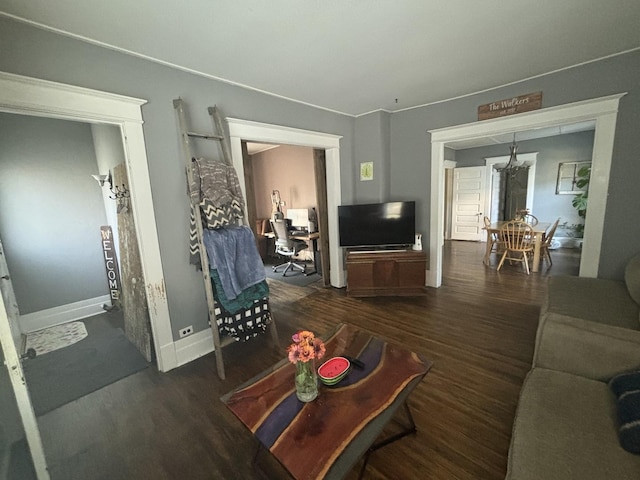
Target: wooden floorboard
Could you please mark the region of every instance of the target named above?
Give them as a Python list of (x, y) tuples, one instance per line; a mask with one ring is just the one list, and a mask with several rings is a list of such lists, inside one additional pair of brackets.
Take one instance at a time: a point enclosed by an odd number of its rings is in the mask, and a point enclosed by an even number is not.
[[(507, 265), (497, 274), (495, 257), (488, 268), (481, 263), (485, 245), (471, 242), (447, 242), (445, 246), (443, 286), (422, 297), (350, 298), (341, 290), (319, 286), (297, 287), (270, 280), (270, 304), (277, 323), (282, 348), (273, 349), (265, 337), (224, 348), (227, 380), (218, 379), (213, 353), (163, 375), (151, 367), (38, 418), (52, 480), (124, 479), (264, 479), (251, 462), (258, 444), (218, 398), (285, 356), (284, 350), (293, 331), (303, 327), (319, 333), (330, 331), (337, 323), (348, 322), (422, 354), (434, 362), (434, 367), (409, 398), (418, 432), (376, 452), (370, 457), (365, 479), (430, 479), (491, 480), (504, 478), (512, 424), (520, 388), (531, 363), (538, 316), (548, 275), (577, 274), (580, 254), (572, 250), (552, 251), (554, 266), (527, 277), (520, 265)], [(357, 479), (357, 467), (346, 478)]]

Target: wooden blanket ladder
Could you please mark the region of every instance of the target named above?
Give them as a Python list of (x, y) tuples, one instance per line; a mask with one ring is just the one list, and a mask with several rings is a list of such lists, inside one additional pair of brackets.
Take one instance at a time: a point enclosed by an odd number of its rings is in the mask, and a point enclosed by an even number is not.
[[(203, 226), (200, 206), (194, 199), (198, 195), (192, 195), (191, 189), (193, 184), (193, 158), (191, 146), (191, 139), (197, 139), (212, 140), (219, 144), (226, 165), (232, 166), (229, 146), (227, 142), (219, 112), (216, 106), (208, 107), (208, 112), (211, 117), (213, 129), (213, 134), (205, 134), (188, 131), (186, 119), (184, 102), (181, 98), (172, 100), (176, 114), (181, 141), (192, 207), (195, 219), (201, 266), (208, 309), (208, 315), (213, 337), (217, 371), (220, 378), (225, 380), (225, 370), (222, 352), (222, 348), (236, 341), (231, 337), (221, 338), (218, 328), (215, 310), (215, 301), (206, 249), (203, 242)], [(279, 346), (279, 342), (275, 320), (272, 314), (269, 326), (273, 345)], [(246, 215), (243, 220), (246, 222)]]

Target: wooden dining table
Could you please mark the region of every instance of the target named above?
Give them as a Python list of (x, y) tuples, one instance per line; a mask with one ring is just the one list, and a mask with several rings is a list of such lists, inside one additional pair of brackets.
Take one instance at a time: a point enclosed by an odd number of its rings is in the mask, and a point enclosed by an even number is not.
[[(531, 268), (532, 272), (538, 272), (539, 270), (541, 247), (543, 235), (550, 226), (551, 222), (540, 222), (536, 225), (531, 225), (534, 236), (534, 256)], [(495, 234), (499, 235), (500, 230), (504, 224), (508, 223), (508, 221), (499, 221), (493, 223), (485, 229), (487, 233), (487, 244), (484, 259), (484, 264), (489, 266), (491, 250), (491, 236)]]

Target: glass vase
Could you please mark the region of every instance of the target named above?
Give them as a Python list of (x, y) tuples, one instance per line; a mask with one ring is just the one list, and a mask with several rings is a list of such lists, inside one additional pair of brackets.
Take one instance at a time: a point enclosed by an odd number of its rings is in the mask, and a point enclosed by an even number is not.
[(296, 394), (298, 399), (303, 402), (309, 402), (315, 399), (318, 394), (318, 383), (314, 360), (310, 360), (305, 362), (300, 361), (296, 362), (296, 372), (295, 376)]

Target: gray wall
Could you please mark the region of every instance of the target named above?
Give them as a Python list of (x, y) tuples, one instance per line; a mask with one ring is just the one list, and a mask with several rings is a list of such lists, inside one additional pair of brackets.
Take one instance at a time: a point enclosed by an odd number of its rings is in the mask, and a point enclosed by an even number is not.
[[(390, 122), (390, 113), (379, 111), (356, 118), (355, 127), (354, 154), (356, 174), (354, 181), (354, 195), (352, 202), (344, 201), (343, 204), (352, 203), (372, 203), (397, 199), (390, 197), (390, 178), (391, 160), (389, 130)], [(360, 181), (360, 166), (361, 162), (373, 162), (373, 180)]]
[(0, 231), (21, 315), (109, 294), (101, 246), (100, 227), (106, 220), (104, 206), (99, 187), (91, 175), (98, 172), (90, 125), (68, 121), (0, 113)]
[(476, 122), (478, 106), (497, 100), (537, 91), (543, 91), (543, 108), (619, 93), (630, 92), (620, 102), (611, 170), (609, 193), (605, 218), (602, 250), (599, 265), (599, 276), (607, 278), (621, 278), (625, 264), (639, 249), (637, 239), (640, 235), (640, 223), (628, 221), (628, 213), (640, 210), (640, 196), (637, 184), (640, 177), (640, 136), (637, 129), (640, 124), (640, 50), (627, 54), (585, 65), (488, 92), (393, 114), (391, 120), (391, 195), (402, 195), (416, 199), (421, 207), (418, 230), (428, 235), (430, 195), (430, 174), (431, 152), (429, 130)]
[[(0, 70), (65, 83), (147, 99), (148, 103), (143, 106), (144, 130), (159, 239), (174, 339), (181, 328), (192, 324), (196, 332), (207, 328), (207, 314), (201, 277), (188, 263), (188, 206), (172, 99), (182, 97), (190, 108), (188, 117), (193, 130), (208, 131), (211, 125), (205, 108), (216, 103), (224, 116), (239, 118), (341, 135), (341, 187), (343, 203), (362, 202), (376, 199), (417, 200), (417, 229), (428, 244), (431, 151), (428, 130), (477, 121), (477, 106), (495, 100), (540, 90), (544, 93), (544, 107), (557, 105), (627, 91), (631, 92), (621, 102), (615, 145), (600, 271), (604, 277), (620, 277), (624, 263), (637, 249), (635, 239), (640, 233), (640, 224), (628, 222), (628, 212), (640, 208), (636, 184), (640, 174), (640, 138), (637, 134), (640, 117), (640, 52), (624, 55), (480, 94), (389, 115), (383, 112), (357, 119), (310, 107), (190, 74), (1, 18), (0, 23)], [(372, 182), (359, 182), (358, 163), (372, 158), (387, 163)]]
[[(526, 141), (517, 141), (519, 154), (538, 152), (536, 168), (534, 191), (534, 202), (530, 210), (542, 221), (552, 222), (559, 218), (561, 223), (567, 222), (571, 224), (584, 223), (571, 203), (575, 195), (556, 194), (556, 185), (559, 163), (591, 161), (592, 156), (594, 132), (590, 131), (581, 132)], [(505, 144), (461, 150), (456, 151), (457, 167), (484, 165), (484, 158), (509, 155), (509, 144)]]
[[(206, 132), (211, 130), (211, 121), (206, 108), (216, 104), (224, 116), (341, 135), (341, 173), (346, 185), (342, 185), (344, 197), (352, 197), (353, 161), (353, 118), (310, 107), (187, 73), (151, 62), (38, 29), (0, 17), (0, 71), (24, 75), (145, 99), (149, 102), (142, 107), (149, 171), (170, 315), (175, 340), (179, 338), (178, 330), (191, 324), (196, 332), (208, 328), (208, 315), (201, 274), (189, 263), (189, 205), (185, 184), (184, 162), (181, 152), (172, 100), (182, 96), (188, 107), (187, 116), (191, 130)], [(215, 154), (217, 149), (209, 143), (193, 152), (197, 155)]]

